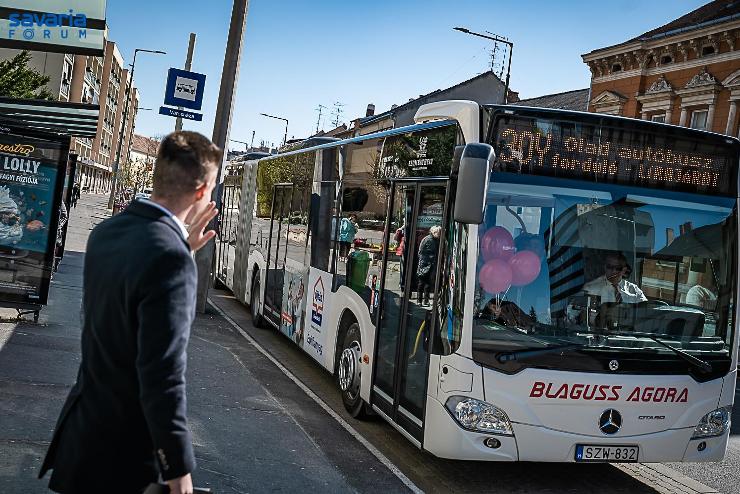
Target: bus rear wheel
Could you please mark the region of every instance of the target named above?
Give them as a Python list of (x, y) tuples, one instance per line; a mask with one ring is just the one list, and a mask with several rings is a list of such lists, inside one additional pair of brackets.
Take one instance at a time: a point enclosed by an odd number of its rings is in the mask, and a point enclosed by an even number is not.
[(364, 419), (370, 415), (367, 405), (360, 396), (361, 366), (361, 356), (362, 352), (360, 326), (355, 322), (349, 326), (345, 335), (340, 354), (337, 371), (337, 380), (341, 391), (342, 399), (345, 408), (353, 418)]
[(255, 274), (252, 286), (250, 301), (250, 310), (252, 317), (252, 323), (257, 328), (265, 328), (265, 323), (264, 318), (261, 312), (260, 301), (260, 281), (259, 274)]

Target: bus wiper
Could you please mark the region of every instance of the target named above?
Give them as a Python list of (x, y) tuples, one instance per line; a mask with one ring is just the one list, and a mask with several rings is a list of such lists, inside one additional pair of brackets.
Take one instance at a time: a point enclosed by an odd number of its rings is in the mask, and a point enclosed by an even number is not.
[(616, 336), (629, 336), (644, 337), (652, 340), (664, 347), (669, 349), (684, 360), (706, 373), (711, 373), (713, 369), (712, 365), (706, 361), (698, 358), (679, 348), (677, 348), (665, 342), (651, 333), (622, 331), (622, 332), (610, 332), (600, 332), (600, 334), (607, 336), (613, 335)]
[(583, 348), (585, 344), (566, 344), (537, 349), (502, 353), (497, 356), (497, 360), (501, 363), (504, 363), (528, 357), (536, 356), (557, 351), (563, 351)]

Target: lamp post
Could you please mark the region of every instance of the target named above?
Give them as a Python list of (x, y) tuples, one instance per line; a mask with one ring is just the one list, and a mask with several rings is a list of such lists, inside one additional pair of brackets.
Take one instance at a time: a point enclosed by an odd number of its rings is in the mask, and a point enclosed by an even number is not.
[(509, 49), (509, 55), (507, 73), (505, 82), (504, 97), (504, 104), (508, 103), (508, 93), (510, 77), (511, 63), (513, 48), (513, 42), (495, 35), (488, 35), (475, 32), (463, 27), (455, 27), (454, 30), (467, 34), (502, 43), (507, 45)]
[(167, 54), (163, 51), (142, 49), (134, 49), (134, 55), (131, 67), (131, 81), (126, 90), (126, 97), (122, 119), (122, 126), (119, 132), (119, 139), (117, 147), (116, 158), (113, 164), (112, 175), (111, 190), (107, 208), (112, 208), (115, 200), (120, 162), (122, 149), (124, 138), (124, 130), (128, 116), (128, 110), (131, 97), (131, 93), (133, 88), (136, 57), (139, 52), (158, 54)]
[(260, 115), (271, 118), (281, 120), (285, 122), (285, 129), (284, 140), (283, 144), (284, 146), (287, 142), (287, 141), (288, 119), (271, 115), (264, 113), (260, 113)]

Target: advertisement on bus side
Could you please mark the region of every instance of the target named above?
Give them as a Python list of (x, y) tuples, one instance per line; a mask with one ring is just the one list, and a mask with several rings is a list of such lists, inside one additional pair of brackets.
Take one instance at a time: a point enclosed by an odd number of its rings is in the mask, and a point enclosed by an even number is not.
[(305, 268), (301, 265), (293, 265), (288, 258), (285, 265), (283, 286), (281, 320), (280, 330), (287, 336), (300, 346), (303, 346), (303, 334), (305, 314)]
[(323, 364), (326, 358), (325, 353), (327, 328), (326, 328), (328, 300), (332, 283), (332, 275), (324, 271), (311, 268), (308, 281), (309, 291), (307, 298), (308, 305), (307, 312), (308, 323), (305, 329), (306, 334), (303, 344), (304, 350), (317, 361)]

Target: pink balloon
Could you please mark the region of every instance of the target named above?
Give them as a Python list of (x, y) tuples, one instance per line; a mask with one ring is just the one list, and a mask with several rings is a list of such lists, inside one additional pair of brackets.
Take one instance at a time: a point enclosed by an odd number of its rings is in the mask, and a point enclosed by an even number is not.
[(482, 267), (479, 273), (479, 278), (480, 284), (487, 293), (492, 294), (496, 294), (504, 292), (510, 288), (512, 279), (512, 270), (510, 266), (506, 261), (499, 259), (494, 259), (485, 263)]
[(512, 278), (511, 285), (519, 287), (527, 285), (535, 280), (539, 275), (541, 268), (540, 258), (533, 251), (525, 250), (516, 253), (509, 261), (512, 273)]
[(515, 250), (514, 240), (510, 232), (504, 228), (499, 226), (494, 226), (486, 231), (481, 238), (481, 251), (485, 261), (489, 261), (495, 259), (499, 259), (508, 260), (513, 257)]

